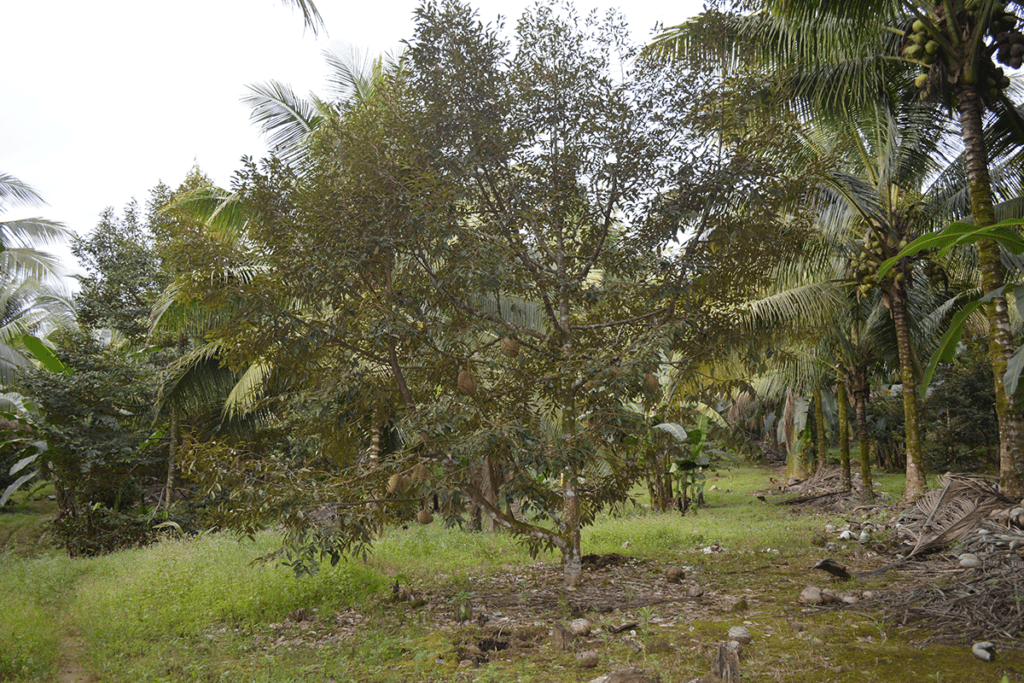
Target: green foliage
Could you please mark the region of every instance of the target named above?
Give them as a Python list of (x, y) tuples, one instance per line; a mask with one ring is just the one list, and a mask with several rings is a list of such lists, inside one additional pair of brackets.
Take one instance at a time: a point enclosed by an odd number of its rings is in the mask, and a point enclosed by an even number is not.
[[(646, 376), (667, 363), (667, 352), (685, 347), (687, 358), (713, 352), (720, 335), (734, 334), (730, 309), (799, 235), (804, 222), (787, 212), (808, 184), (772, 162), (773, 151), (792, 142), (786, 121), (731, 136), (728, 148), (707, 142), (723, 100), (742, 99), (751, 83), (724, 83), (717, 72), (687, 73), (636, 62), (619, 17), (578, 16), (572, 8), (535, 7), (524, 15), (511, 42), (460, 3), (447, 1), (422, 5), (407, 62), (380, 73), (373, 90), (342, 104), (308, 133), (308, 154), (299, 173), (276, 160), (247, 164), (237, 179), (231, 204), (248, 218), (231, 240), (196, 258), (174, 283), (182, 300), (200, 302), (209, 312), (220, 363), (231, 370), (259, 368), (263, 386), (242, 409), (297, 428), (284, 443), (234, 438), (190, 444), (186, 463), (225, 524), (248, 533), (280, 521), (298, 555), (287, 560), (295, 566), (365, 548), (385, 522), (410, 520), (425, 502), (450, 524), (462, 524), (467, 501), (523, 539), (534, 553), (554, 547), (578, 558), (579, 527), (591, 523), (604, 505), (625, 499), (638, 468), (635, 449), (647, 426), (625, 402), (649, 400)], [(321, 508), (335, 513), (329, 526), (308, 513)], [(425, 469), (428, 474), (399, 487), (403, 477)], [(511, 514), (512, 501), (523, 503), (520, 517)]]
[(53, 528), (71, 555), (92, 554), (145, 542), (152, 536), (147, 519), (137, 516), (137, 505), (145, 503), (145, 488), (161, 469), (161, 459), (147, 439), (151, 434), (151, 407), (155, 398), (153, 370), (145, 358), (115, 347), (103, 346), (84, 334), (67, 332), (58, 338), (60, 362), (69, 370), (61, 375), (42, 368), (24, 377), (25, 384), (36, 398), (43, 418), (37, 425), (38, 436), (48, 444), (45, 474), (55, 482), (61, 512)]
[(166, 286), (167, 278), (161, 271), (160, 259), (153, 246), (152, 224), (160, 207), (155, 203), (160, 187), (154, 190), (147, 215), (143, 216), (135, 200), (126, 206), (122, 217), (118, 217), (112, 208), (105, 209), (96, 228), (86, 237), (76, 237), (72, 243), (72, 252), (88, 274), (77, 276), (82, 289), (74, 298), (80, 323), (86, 329), (114, 329), (134, 342), (141, 342), (147, 334), (150, 310), (159, 292)]
[(998, 468), (998, 428), (995, 410), (995, 400), (991, 377), (991, 365), (987, 358), (986, 340), (969, 338), (961, 346), (959, 351), (950, 362), (939, 365), (931, 385), (931, 390), (924, 404), (924, 415), (927, 426), (925, 443), (928, 468), (931, 472), (961, 471), (965, 472), (988, 471)]

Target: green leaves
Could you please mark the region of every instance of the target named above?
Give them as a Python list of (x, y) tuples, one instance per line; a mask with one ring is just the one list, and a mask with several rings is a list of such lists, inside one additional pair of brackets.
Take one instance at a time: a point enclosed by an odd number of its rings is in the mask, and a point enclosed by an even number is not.
[[(1024, 253), (1024, 241), (1017, 227), (1024, 224), (1024, 219), (1008, 219), (981, 229), (969, 223), (955, 222), (941, 232), (922, 235), (880, 266), (878, 273), (879, 280), (904, 257), (915, 255), (925, 250), (934, 249), (939, 259), (955, 248), (972, 245), (983, 239), (991, 239), (1007, 250), (1018, 255)], [(969, 302), (954, 315), (949, 328), (940, 341), (938, 346), (922, 376), (920, 395), (924, 397), (939, 362), (951, 360), (955, 354), (965, 326), (969, 318), (978, 308), (1010, 291), (1020, 306), (1024, 301), (1024, 284), (1015, 287), (1005, 286), (997, 289)], [(1007, 394), (1015, 394), (1024, 364), (1024, 346), (1017, 349), (1008, 363), (1003, 380)]]
[(972, 245), (982, 239), (991, 239), (999, 243), (1002, 247), (1015, 254), (1024, 253), (1024, 241), (1016, 227), (1024, 224), (1024, 219), (1008, 219), (980, 229), (969, 223), (955, 222), (941, 232), (924, 234), (910, 243), (896, 255), (882, 263), (878, 270), (878, 277), (880, 281), (888, 271), (905, 257), (915, 255), (924, 250), (933, 249), (937, 250), (936, 256), (940, 258), (955, 247)]
[(73, 370), (64, 365), (50, 350), (41, 340), (32, 335), (27, 334), (22, 336), (22, 340), (26, 348), (45, 368), (52, 372), (59, 374), (74, 374)]

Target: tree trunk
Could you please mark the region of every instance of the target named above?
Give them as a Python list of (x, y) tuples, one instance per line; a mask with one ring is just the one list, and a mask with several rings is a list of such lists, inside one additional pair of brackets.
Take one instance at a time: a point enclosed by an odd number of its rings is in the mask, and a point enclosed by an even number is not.
[(566, 527), (565, 531), (567, 543), (567, 547), (563, 550), (565, 586), (574, 587), (580, 584), (582, 572), (582, 564), (579, 509), (579, 503), (577, 494), (575, 473), (570, 471), (566, 473), (563, 489), (563, 516)]
[(840, 370), (837, 383), (838, 417), (838, 421), (841, 473), (841, 488), (847, 491), (851, 489), (852, 483), (850, 464), (849, 431), (849, 403), (845, 381), (842, 371)]
[(814, 385), (814, 407), (816, 451), (816, 471), (822, 471), (827, 467), (828, 461), (828, 453), (827, 455), (828, 443), (826, 438), (825, 423), (825, 416), (822, 401), (822, 392), (820, 382), (816, 381)]
[(871, 391), (868, 384), (866, 368), (859, 367), (854, 370), (852, 378), (853, 391), (857, 418), (858, 438), (862, 480), (862, 490), (864, 502), (871, 503), (874, 499), (871, 471), (871, 459), (868, 441), (866, 404)]
[(165, 509), (170, 509), (176, 475), (177, 439), (178, 441), (178, 410), (176, 406), (172, 406), (170, 412), (169, 438), (168, 451), (168, 470), (166, 484), (166, 488)]
[[(1024, 416), (1016, 410), (1014, 398), (1006, 394), (1003, 379), (1008, 361), (1014, 350), (1006, 299), (1000, 295), (984, 306), (989, 326), (989, 348), (992, 365), (1000, 440), (1000, 491), (1005, 495), (1018, 500), (1024, 497)], [(995, 222), (986, 146), (982, 133), (984, 106), (978, 92), (978, 86), (964, 83), (956, 87), (966, 162), (974, 225), (985, 228)], [(987, 293), (1004, 285), (1004, 277), (998, 246), (993, 240), (978, 241), (979, 260), (982, 273), (982, 290)]]
[(906, 306), (906, 291), (901, 283), (895, 282), (889, 290), (889, 309), (894, 322), (898, 346), (901, 373), (905, 423), (906, 457), (906, 480), (904, 502), (914, 502), (925, 493), (926, 483), (920, 434), (919, 407), (908, 316)]

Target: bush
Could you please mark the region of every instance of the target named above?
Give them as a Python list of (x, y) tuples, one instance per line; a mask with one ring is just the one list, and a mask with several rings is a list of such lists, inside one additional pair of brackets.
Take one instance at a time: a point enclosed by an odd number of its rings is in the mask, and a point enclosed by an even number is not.
[(36, 429), (48, 446), (45, 474), (53, 479), (60, 511), (54, 529), (70, 555), (89, 555), (146, 542), (154, 536), (144, 508), (145, 485), (159, 481), (166, 470), (166, 459), (149, 439), (155, 395), (154, 369), (142, 356), (101, 344), (84, 334), (66, 333), (59, 340), (59, 356), (69, 373), (56, 373), (42, 368), (24, 378), (44, 417)]
[(924, 405), (923, 418), (928, 430), (923, 435), (925, 449), (926, 465), (930, 471), (983, 471), (998, 467), (998, 428), (991, 366), (987, 351), (987, 339), (972, 339), (962, 344), (953, 360), (939, 366)]

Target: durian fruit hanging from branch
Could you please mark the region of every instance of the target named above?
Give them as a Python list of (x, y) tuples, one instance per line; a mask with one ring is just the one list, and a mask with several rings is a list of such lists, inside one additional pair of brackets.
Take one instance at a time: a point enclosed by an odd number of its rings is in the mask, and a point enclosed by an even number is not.
[(410, 479), (401, 473), (394, 473), (389, 479), (387, 485), (387, 492), (390, 494), (399, 494), (404, 492), (410, 485)]
[(502, 354), (512, 360), (518, 356), (520, 346), (518, 341), (511, 337), (507, 336), (502, 338), (499, 345)]
[(476, 392), (478, 387), (476, 378), (473, 372), (469, 367), (468, 361), (467, 368), (463, 370), (458, 374), (457, 381), (457, 385), (460, 392), (466, 396), (473, 396)]
[(417, 521), (421, 524), (426, 525), (430, 524), (434, 519), (432, 514), (428, 508), (424, 506), (424, 507), (420, 509), (416, 516)]

